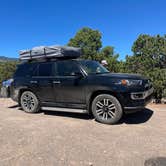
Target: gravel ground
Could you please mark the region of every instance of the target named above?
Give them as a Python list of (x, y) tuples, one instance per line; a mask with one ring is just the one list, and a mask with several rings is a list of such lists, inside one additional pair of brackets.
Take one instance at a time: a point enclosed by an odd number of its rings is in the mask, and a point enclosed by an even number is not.
[(0, 99), (0, 166), (77, 166), (81, 165), (86, 166), (144, 166), (152, 166), (156, 164), (161, 166), (166, 165), (166, 105), (150, 105), (143, 111), (128, 115), (123, 118), (119, 124), (115, 125), (106, 125), (98, 123), (86, 115), (78, 114), (53, 112), (45, 111), (44, 113), (32, 114), (24, 113), (15, 103), (8, 99)]

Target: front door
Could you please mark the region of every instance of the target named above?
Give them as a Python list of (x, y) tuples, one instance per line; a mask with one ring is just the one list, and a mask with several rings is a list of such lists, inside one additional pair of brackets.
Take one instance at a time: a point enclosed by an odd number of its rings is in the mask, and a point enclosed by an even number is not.
[(55, 64), (55, 66), (57, 74), (56, 79), (54, 82), (54, 90), (56, 98), (56, 102), (58, 103), (79, 104), (85, 104), (85, 83), (86, 79), (81, 72), (81, 71), (78, 65), (77, 66), (77, 62), (70, 60), (64, 60), (62, 61), (57, 61)]

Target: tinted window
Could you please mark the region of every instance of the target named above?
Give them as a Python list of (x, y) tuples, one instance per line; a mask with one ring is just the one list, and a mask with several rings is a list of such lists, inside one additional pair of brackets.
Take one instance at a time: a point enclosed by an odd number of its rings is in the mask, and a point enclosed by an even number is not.
[(52, 63), (41, 63), (40, 65), (39, 63), (38, 71), (38, 75), (41, 76), (53, 76), (52, 71)]
[(22, 64), (20, 65), (19, 66), (18, 64), (17, 69), (14, 76), (17, 77), (24, 77), (33, 75), (33, 74), (36, 70), (36, 64)]
[(103, 66), (97, 62), (95, 61), (90, 61), (86, 60), (84, 61), (80, 61), (80, 63), (81, 65), (88, 74), (99, 74), (102, 73), (100, 74), (104, 73), (108, 73), (109, 71)]
[(57, 74), (60, 76), (71, 76), (75, 75), (75, 74), (80, 72), (80, 70), (76, 63), (72, 61), (58, 61), (56, 64), (56, 69), (57, 67), (56, 71), (57, 69)]

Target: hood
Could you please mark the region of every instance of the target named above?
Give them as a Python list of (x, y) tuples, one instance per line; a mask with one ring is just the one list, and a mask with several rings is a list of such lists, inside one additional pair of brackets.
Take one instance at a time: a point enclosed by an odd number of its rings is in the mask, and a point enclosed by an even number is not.
[(103, 73), (105, 74), (101, 74), (101, 76), (114, 78), (117, 79), (130, 79), (139, 80), (142, 79), (140, 80), (144, 79), (142, 80), (146, 79), (147, 79), (147, 78), (143, 76), (138, 74), (134, 74), (122, 73)]

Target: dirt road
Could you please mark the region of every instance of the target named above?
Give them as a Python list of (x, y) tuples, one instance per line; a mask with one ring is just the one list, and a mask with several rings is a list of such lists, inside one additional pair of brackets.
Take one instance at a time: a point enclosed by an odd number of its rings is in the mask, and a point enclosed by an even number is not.
[(44, 113), (34, 114), (30, 114), (24, 113), (13, 101), (6, 99), (0, 99), (0, 166), (70, 166), (68, 165), (75, 166), (83, 165), (91, 166), (137, 166), (148, 165), (153, 162), (160, 162), (161, 166), (164, 162), (166, 166), (166, 105), (149, 105), (148, 108), (141, 112), (125, 116), (118, 125), (106, 125), (98, 123), (91, 119), (87, 115), (66, 113), (62, 113), (45, 111)]

